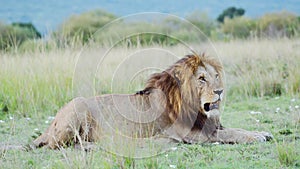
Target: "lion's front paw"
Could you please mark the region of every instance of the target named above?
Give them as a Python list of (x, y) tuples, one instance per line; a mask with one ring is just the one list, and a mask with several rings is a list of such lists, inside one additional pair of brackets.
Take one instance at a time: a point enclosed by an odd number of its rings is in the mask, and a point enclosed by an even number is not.
[(265, 142), (270, 140), (273, 139), (273, 135), (272, 134), (267, 132), (249, 131), (242, 129), (228, 128), (226, 128), (222, 130), (218, 130), (216, 139), (212, 141), (218, 141), (224, 143), (248, 143), (261, 142)]
[(262, 131), (264, 132), (253, 132), (253, 137), (254, 137), (256, 141), (263, 142), (269, 141), (273, 139), (273, 135), (270, 133), (266, 132)]
[(266, 132), (262, 131), (264, 132), (260, 132), (263, 136), (264, 134), (264, 136), (266, 139), (266, 141), (269, 141), (273, 139), (275, 137), (270, 133)]

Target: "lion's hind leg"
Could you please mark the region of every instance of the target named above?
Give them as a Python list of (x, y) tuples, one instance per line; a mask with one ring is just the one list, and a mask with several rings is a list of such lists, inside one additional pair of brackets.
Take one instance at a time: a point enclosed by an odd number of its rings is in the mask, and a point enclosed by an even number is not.
[(61, 109), (58, 112), (51, 124), (48, 128), (43, 134), (33, 141), (33, 144), (37, 147), (46, 146), (53, 149), (78, 141), (79, 143), (83, 137), (87, 139), (89, 130), (89, 124), (90, 124), (89, 120), (91, 119), (89, 113), (87, 104), (85, 102), (85, 98), (75, 98)]

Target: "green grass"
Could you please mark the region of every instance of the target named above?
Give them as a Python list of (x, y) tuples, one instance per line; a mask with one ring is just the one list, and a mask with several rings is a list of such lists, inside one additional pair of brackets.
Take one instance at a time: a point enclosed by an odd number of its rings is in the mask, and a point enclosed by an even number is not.
[(299, 164), (297, 160), (299, 160), (299, 158), (297, 152), (294, 150), (297, 148), (296, 143), (282, 143), (279, 145), (277, 145), (278, 157), (281, 164), (286, 166), (290, 166), (297, 165), (299, 168)]
[[(137, 159), (119, 156), (102, 150), (101, 146), (90, 152), (84, 152), (71, 147), (61, 150), (36, 149), (28, 152), (16, 150), (0, 151), (0, 168), (174, 168), (300, 168), (300, 132), (299, 128), (300, 118), (299, 75), (300, 59), (299, 40), (279, 39), (281, 40), (262, 40), (222, 42), (214, 43), (225, 69), (227, 95), (221, 117), (224, 126), (271, 132), (275, 138), (272, 142), (264, 143), (258, 143), (247, 145), (214, 145), (210, 144), (198, 145), (188, 145), (180, 144), (170, 145), (170, 150), (159, 155), (149, 158)], [(105, 57), (97, 72), (93, 67), (98, 66), (98, 61), (103, 58), (102, 54), (107, 49), (88, 48), (79, 55), (80, 51), (75, 49), (53, 50), (47, 52), (21, 53), (0, 53), (0, 144), (19, 144), (30, 143), (39, 133), (44, 131), (51, 121), (57, 110), (80, 92), (85, 91), (84, 95), (90, 96), (106, 93), (130, 93), (142, 88), (144, 80), (155, 70), (144, 71), (133, 79), (134, 73), (144, 67), (155, 67), (163, 69), (185, 54), (189, 53), (189, 50), (180, 45), (171, 47), (153, 46), (157, 48), (161, 48), (172, 53), (153, 49), (148, 51), (143, 48), (115, 48)], [(201, 52), (203, 48), (210, 55), (214, 56), (215, 52), (205, 44), (195, 47)], [(86, 78), (94, 78), (92, 91), (86, 90)], [(281, 93), (269, 86), (275, 82), (279, 84)], [(288, 73), (288, 77), (284, 80), (284, 73)], [(128, 55), (132, 56), (124, 60)], [(250, 112), (261, 112), (256, 114)]]
[[(297, 168), (300, 164), (300, 151), (299, 147), (300, 143), (299, 136), (300, 132), (299, 127), (299, 109), (284, 110), (286, 107), (300, 105), (300, 97), (292, 102), (294, 98), (286, 97), (263, 99), (254, 98), (246, 101), (234, 102), (228, 102), (222, 115), (222, 121), (225, 126), (236, 127), (252, 130), (269, 131), (274, 135), (275, 140), (267, 143), (258, 143), (246, 145), (213, 145), (209, 144), (199, 145), (188, 145), (180, 144), (176, 145), (177, 149), (172, 149), (162, 154), (150, 158), (136, 159), (122, 157), (112, 154), (100, 149), (90, 152), (85, 152), (71, 148), (67, 148), (61, 151), (44, 149), (39, 149), (28, 152), (20, 151), (11, 151), (1, 152), (1, 167), (6, 168), (79, 168), (169, 168), (174, 165), (178, 168), (277, 168)], [(23, 118), (16, 118), (12, 120), (6, 118), (5, 123), (0, 124), (2, 137), (0, 142), (11, 142), (15, 144), (22, 143), (28, 143), (32, 140), (31, 136), (36, 135), (36, 131), (33, 129), (38, 128), (43, 131), (48, 124), (45, 123), (49, 118), (27, 120)], [(275, 113), (280, 101), (282, 111)], [(261, 114), (250, 114), (251, 110), (261, 111)], [(291, 132), (286, 135), (280, 131), (289, 129)]]

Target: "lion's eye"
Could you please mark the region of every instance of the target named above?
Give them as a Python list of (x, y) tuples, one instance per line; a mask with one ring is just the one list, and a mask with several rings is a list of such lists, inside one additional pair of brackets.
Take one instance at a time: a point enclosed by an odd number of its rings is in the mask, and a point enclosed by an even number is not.
[(200, 76), (198, 79), (202, 82), (206, 82), (206, 80), (204, 76)]
[(219, 74), (217, 74), (215, 76), (217, 80), (219, 78)]

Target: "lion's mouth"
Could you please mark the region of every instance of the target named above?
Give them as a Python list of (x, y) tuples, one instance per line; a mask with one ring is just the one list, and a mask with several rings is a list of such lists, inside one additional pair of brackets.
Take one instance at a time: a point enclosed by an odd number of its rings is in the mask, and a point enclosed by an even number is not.
[(210, 103), (205, 103), (204, 105), (204, 109), (207, 113), (208, 112), (214, 109), (219, 109), (220, 102), (218, 101)]

